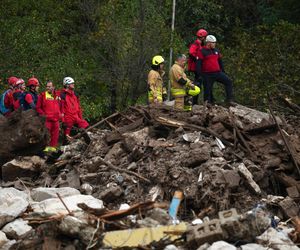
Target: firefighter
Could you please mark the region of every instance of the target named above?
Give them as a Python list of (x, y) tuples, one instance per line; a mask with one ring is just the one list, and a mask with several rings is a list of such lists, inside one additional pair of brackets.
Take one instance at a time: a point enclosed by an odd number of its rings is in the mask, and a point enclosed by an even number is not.
[(153, 57), (152, 62), (151, 69), (148, 75), (148, 100), (149, 104), (158, 104), (163, 102), (163, 95), (164, 95), (166, 91), (164, 87), (163, 86), (163, 77), (165, 73), (164, 70), (164, 59), (161, 55), (157, 55)]
[(0, 102), (0, 113), (6, 117), (10, 115), (13, 110), (13, 99), (12, 95), (14, 90), (16, 86), (16, 82), (18, 81), (18, 78), (13, 76), (11, 77), (9, 77), (7, 81), (8, 81), (9, 88), (1, 95)]
[(233, 99), (233, 91), (232, 82), (229, 78), (225, 73), (221, 55), (219, 50), (216, 47), (216, 41), (217, 43), (216, 37), (212, 35), (208, 35), (206, 38), (206, 45), (200, 50), (199, 63), (199, 74), (201, 74), (204, 80), (204, 101), (209, 103), (213, 103), (213, 85), (215, 81), (221, 83), (225, 86), (226, 98), (226, 102), (231, 105), (232, 103), (234, 106)]
[(70, 135), (71, 130), (74, 125), (76, 125), (80, 128), (86, 129), (89, 125), (87, 121), (83, 119), (82, 114), (82, 112), (78, 95), (74, 92), (75, 87), (75, 83), (73, 78), (69, 77), (65, 77), (63, 80), (64, 89), (60, 92), (62, 118), (63, 124), (65, 128), (64, 133), (66, 137), (67, 140), (71, 140), (72, 138)]
[(175, 99), (175, 109), (182, 110), (187, 110), (187, 111), (192, 109), (192, 96), (195, 96), (200, 93), (200, 89), (199, 87), (194, 85), (190, 79), (188, 79), (184, 71), (186, 62), (186, 56), (182, 54), (183, 55), (178, 55), (175, 61), (175, 63), (171, 68), (169, 73), (169, 77), (171, 82), (171, 93), (172, 95)]
[[(204, 45), (205, 39), (208, 34), (208, 32), (204, 29), (199, 29), (196, 34), (197, 38), (194, 42), (190, 47), (189, 50), (188, 67), (188, 71), (193, 72), (195, 77), (194, 79), (194, 83), (199, 87), (201, 87), (202, 83), (202, 79), (198, 71), (197, 70), (197, 63), (199, 59), (199, 54), (201, 49)], [(198, 104), (198, 96), (200, 95), (197, 95), (193, 97), (193, 105)]]
[(36, 106), (36, 110), (41, 116), (45, 116), (46, 120), (45, 125), (49, 132), (50, 136), (50, 141), (49, 145), (45, 148), (44, 152), (56, 152), (57, 150), (59, 135), (59, 120), (61, 119), (60, 102), (60, 97), (57, 92), (56, 92), (53, 84), (52, 81), (47, 81), (46, 84), (46, 91), (41, 93), (38, 97), (37, 103)]

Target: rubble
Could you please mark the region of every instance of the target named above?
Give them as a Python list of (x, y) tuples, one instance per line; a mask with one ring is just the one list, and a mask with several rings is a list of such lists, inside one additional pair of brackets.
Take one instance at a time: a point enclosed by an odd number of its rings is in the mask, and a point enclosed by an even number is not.
[[(87, 131), (90, 141), (84, 141), (79, 134), (69, 145), (62, 146), (61, 156), (47, 156), (46, 160), (39, 157), (18, 157), (3, 165), (0, 183), (0, 200), (6, 196), (4, 205), (0, 202), (0, 230), (7, 232), (7, 237), (16, 239), (17, 247), (26, 249), (58, 245), (72, 249), (95, 249), (121, 247), (131, 248), (141, 246), (157, 249), (265, 249), (270, 245), (275, 250), (277, 242), (287, 244), (288, 234), (283, 238), (277, 235), (278, 220), (290, 229), (297, 228), (295, 232), (289, 234), (293, 241), (300, 242), (299, 226), (292, 217), (299, 215), (300, 176), (297, 169), (300, 149), (299, 132), (296, 125), (290, 126), (280, 118), (273, 119), (272, 115), (238, 105), (229, 109), (217, 105), (213, 106), (194, 106), (192, 112), (177, 112), (167, 107), (131, 107), (125, 112), (118, 112), (98, 122), (100, 129), (90, 128)], [(29, 236), (24, 238), (6, 230), (20, 220), (28, 220), (31, 230)], [(174, 191), (180, 191), (184, 197), (171, 212), (172, 218), (168, 212)], [(264, 233), (273, 228), (273, 240), (265, 237)], [(28, 164), (33, 159), (40, 159), (39, 163)], [(2, 214), (10, 211), (13, 215)], [(16, 190), (8, 187), (14, 187), (24, 192)], [(8, 192), (15, 192), (7, 197)], [(291, 240), (290, 246), (295, 246)]]
[(7, 237), (18, 240), (19, 239), (25, 238), (32, 230), (32, 227), (28, 225), (28, 221), (24, 221), (23, 219), (16, 219), (18, 220), (14, 220), (14, 221), (7, 224), (2, 228), (2, 230), (7, 236)]

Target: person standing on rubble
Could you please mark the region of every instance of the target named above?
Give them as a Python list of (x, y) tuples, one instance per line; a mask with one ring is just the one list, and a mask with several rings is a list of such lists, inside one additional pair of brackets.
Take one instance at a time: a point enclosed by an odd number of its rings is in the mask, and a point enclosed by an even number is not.
[[(205, 40), (208, 33), (205, 29), (199, 29), (196, 34), (197, 38), (191, 46), (190, 46), (189, 50), (188, 67), (188, 71), (193, 72), (195, 77), (194, 80), (194, 84), (200, 88), (201, 88), (202, 83), (203, 79), (201, 78), (199, 70), (197, 70), (198, 61), (199, 59), (199, 55), (200, 51), (204, 45)], [(198, 104), (198, 99), (199, 95), (197, 95), (193, 97), (193, 105)]]
[(71, 140), (72, 138), (70, 135), (71, 130), (74, 125), (76, 125), (80, 128), (86, 129), (89, 125), (87, 121), (83, 119), (82, 115), (82, 111), (78, 95), (74, 92), (75, 87), (75, 83), (73, 78), (69, 77), (65, 77), (63, 80), (64, 89), (62, 90), (60, 94), (61, 102), (61, 107), (62, 119), (64, 127), (65, 127), (64, 132), (65, 135), (67, 140)]
[(8, 81), (9, 88), (1, 95), (0, 102), (0, 113), (5, 116), (8, 117), (11, 113), (13, 110), (13, 99), (12, 95), (15, 87), (16, 87), (16, 83), (18, 80), (18, 78), (13, 76), (11, 77), (9, 77), (7, 81)]
[(199, 74), (203, 77), (204, 81), (204, 100), (208, 103), (213, 103), (213, 85), (215, 81), (222, 83), (225, 87), (226, 95), (226, 101), (229, 105), (233, 104), (233, 86), (232, 82), (229, 78), (225, 73), (221, 55), (219, 50), (216, 47), (216, 41), (217, 43), (216, 37), (212, 35), (208, 35), (206, 38), (206, 45), (200, 51), (198, 64), (199, 68)]
[(27, 91), (23, 92), (19, 100), (20, 100), (20, 106), (21, 106), (23, 110), (35, 109), (37, 104), (38, 96), (39, 82), (37, 78), (33, 77), (29, 79), (26, 86), (28, 87), (29, 91)]
[(180, 54), (182, 55), (178, 55), (174, 63), (169, 72), (169, 76), (171, 83), (171, 93), (172, 95), (175, 99), (175, 109), (188, 111), (192, 109), (192, 96), (196, 96), (200, 93), (200, 89), (199, 87), (194, 85), (190, 79), (188, 79), (184, 71), (187, 58), (184, 54)]
[(50, 141), (49, 146), (47, 146), (44, 150), (44, 152), (56, 152), (57, 150), (59, 135), (59, 121), (61, 118), (60, 101), (60, 97), (58, 93), (56, 92), (53, 84), (52, 81), (47, 81), (46, 84), (46, 91), (41, 93), (38, 97), (36, 108), (36, 110), (41, 116), (45, 116), (46, 120), (45, 125), (48, 130), (50, 134)]
[(153, 57), (152, 62), (151, 69), (148, 75), (148, 100), (149, 104), (161, 104), (163, 101), (163, 95), (166, 94), (166, 90), (163, 86), (163, 77), (165, 73), (164, 68), (164, 61), (165, 61), (163, 57), (159, 55), (157, 55)]

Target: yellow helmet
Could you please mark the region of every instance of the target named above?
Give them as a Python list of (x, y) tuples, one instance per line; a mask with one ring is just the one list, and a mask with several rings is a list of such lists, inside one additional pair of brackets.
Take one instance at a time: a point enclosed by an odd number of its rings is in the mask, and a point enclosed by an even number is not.
[(193, 89), (189, 89), (188, 91), (188, 95), (192, 96), (196, 96), (200, 93), (200, 89), (197, 85), (196, 87), (195, 85), (194, 90)]
[(157, 55), (153, 57), (152, 61), (152, 65), (158, 65), (164, 62), (164, 58), (162, 56), (158, 55)]

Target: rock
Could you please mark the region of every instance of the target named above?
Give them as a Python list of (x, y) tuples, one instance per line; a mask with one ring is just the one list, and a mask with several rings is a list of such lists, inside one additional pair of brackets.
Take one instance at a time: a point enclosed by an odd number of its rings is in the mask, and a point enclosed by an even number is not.
[(228, 187), (233, 188), (238, 187), (240, 184), (240, 177), (238, 173), (236, 171), (232, 170), (222, 170), (222, 173), (226, 183), (227, 183)]
[(84, 214), (78, 213), (77, 212), (76, 216), (68, 216), (64, 217), (58, 227), (61, 232), (66, 235), (73, 237), (79, 237), (82, 242), (87, 245), (94, 234), (95, 228), (89, 225), (87, 219), (85, 219)]
[(259, 186), (257, 184), (253, 179), (253, 177), (251, 173), (246, 167), (243, 162), (242, 164), (239, 164), (237, 168), (238, 168), (239, 173), (244, 177), (252, 190), (253, 191), (257, 194), (261, 194), (261, 190)]
[(286, 188), (286, 190), (288, 194), (289, 197), (294, 198), (299, 198), (300, 195), (297, 187), (295, 186), (290, 187)]
[(93, 187), (88, 183), (83, 183), (80, 188), (80, 190), (83, 194), (90, 195), (93, 193)]
[(214, 242), (209, 248), (206, 249), (209, 250), (234, 250), (238, 249), (234, 246), (224, 241), (216, 241), (218, 242)]
[(15, 240), (11, 240), (9, 241), (1, 247), (1, 250), (9, 250), (16, 249), (15, 244), (18, 242)]
[(0, 232), (0, 249), (2, 249), (2, 248), (5, 244), (9, 242), (9, 240), (7, 238), (5, 233), (1, 231)]
[(166, 210), (159, 208), (153, 208), (153, 209), (147, 212), (147, 217), (149, 217), (157, 221), (162, 225), (166, 225), (170, 222), (171, 218)]
[(77, 195), (81, 193), (76, 189), (70, 187), (56, 188), (48, 188), (40, 187), (38, 188), (32, 189), (31, 194), (31, 196), (33, 200), (39, 202), (48, 199), (53, 198), (57, 198), (57, 193), (62, 197), (72, 196), (73, 195)]
[(261, 235), (256, 238), (258, 243), (267, 247), (268, 247), (268, 249), (272, 248), (275, 250), (295, 250), (299, 249), (288, 237), (287, 235), (282, 232), (279, 232), (274, 229), (274, 228), (270, 228), (267, 230)]
[(272, 250), (272, 249), (268, 247), (264, 247), (260, 245), (253, 243), (249, 243), (251, 244), (248, 244), (240, 246), (241, 250)]
[(28, 225), (28, 221), (24, 221), (23, 219), (18, 219), (5, 225), (2, 229), (3, 232), (10, 238), (16, 239), (16, 240), (24, 238), (32, 231), (32, 227)]
[[(32, 204), (33, 214), (37, 214), (42, 217), (46, 217), (59, 214), (68, 214), (68, 212), (62, 203), (59, 198), (52, 198), (40, 202), (35, 204)], [(88, 195), (83, 195), (79, 194), (81, 195), (75, 195), (62, 198), (64, 202), (70, 211), (73, 212), (82, 211), (80, 210), (82, 209), (77, 206), (78, 203), (84, 203), (88, 206), (92, 208), (104, 208), (103, 203), (101, 200), (97, 199), (92, 196)]]
[(145, 217), (147, 218), (141, 220), (137, 220), (137, 222), (138, 226), (142, 228), (145, 227), (156, 227), (160, 225), (161, 224), (157, 221), (149, 217)]
[(287, 218), (291, 218), (299, 215), (299, 207), (292, 198), (288, 197), (287, 196), (284, 200), (279, 202), (279, 205), (282, 210), (284, 214)]
[(202, 245), (198, 248), (196, 249), (199, 250), (207, 250), (211, 245), (208, 243), (206, 243)]
[(6, 163), (2, 166), (2, 177), (3, 181), (13, 181), (17, 178), (22, 177), (31, 177), (35, 176), (43, 164), (44, 164), (45, 160), (37, 156), (33, 156), (31, 157), (24, 157), (19, 160), (15, 159)]
[(178, 248), (174, 245), (168, 245), (163, 249), (166, 250), (178, 250)]
[(28, 195), (24, 192), (22, 192), (14, 188), (2, 188), (4, 189), (0, 189), (0, 199), (1, 203), (0, 204), (0, 228), (7, 223), (14, 220), (16, 218), (21, 214), (26, 211), (27, 208), (29, 204), (28, 201)]
[(111, 185), (105, 190), (100, 193), (99, 198), (105, 202), (110, 202), (116, 199), (121, 196), (124, 192), (124, 190), (119, 186), (115, 184), (113, 185)]

